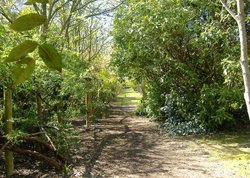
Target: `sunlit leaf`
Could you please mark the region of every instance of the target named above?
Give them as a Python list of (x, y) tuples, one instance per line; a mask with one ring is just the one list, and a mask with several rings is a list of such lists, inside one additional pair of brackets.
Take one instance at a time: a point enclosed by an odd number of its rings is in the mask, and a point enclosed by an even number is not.
[(29, 5), (31, 5), (37, 3), (48, 3), (48, 0), (29, 0), (24, 4)]
[(42, 58), (44, 62), (48, 67), (52, 69), (57, 70), (60, 72), (62, 71), (63, 64), (62, 63), (62, 58), (61, 56), (55, 48), (55, 47), (49, 44), (44, 44), (40, 46), (39, 47), (39, 54), (41, 58)]
[(12, 49), (8, 57), (5, 61), (6, 62), (12, 62), (17, 61), (24, 57), (29, 53), (33, 52), (36, 48), (38, 44), (38, 43), (34, 41), (27, 40), (25, 41), (14, 48)]
[(31, 76), (33, 71), (35, 68), (35, 60), (29, 57), (26, 57), (22, 59), (23, 60), (18, 62), (14, 65), (13, 70), (13, 79), (14, 85), (18, 85), (20, 84)]
[(18, 18), (12, 23), (10, 27), (14, 30), (20, 32), (30, 30), (45, 23), (46, 20), (45, 17), (36, 13), (29, 13), (31, 14), (27, 14), (22, 16)]

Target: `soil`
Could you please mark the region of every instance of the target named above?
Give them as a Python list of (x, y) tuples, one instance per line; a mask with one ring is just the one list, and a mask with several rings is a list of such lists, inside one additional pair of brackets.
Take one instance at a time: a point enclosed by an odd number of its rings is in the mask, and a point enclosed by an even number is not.
[[(234, 171), (228, 169), (223, 166), (223, 162), (216, 162), (209, 159), (209, 153), (204, 150), (201, 146), (197, 145), (192, 138), (167, 136), (160, 131), (157, 124), (144, 117), (130, 116), (127, 111), (133, 110), (134, 106), (119, 106), (113, 105), (110, 116), (93, 125), (90, 129), (86, 130), (81, 119), (74, 119), (72, 122), (76, 130), (79, 132), (78, 137), (80, 141), (76, 147), (70, 151), (70, 158), (72, 161), (69, 167), (70, 171), (67, 175), (59, 175), (50, 168), (41, 163), (20, 156), (16, 158), (16, 172), (14, 177), (62, 177), (105, 178), (195, 178), (232, 178), (237, 177)], [(1, 163), (0, 170), (0, 174), (3, 173), (3, 166)], [(3, 161), (0, 157), (0, 163)]]

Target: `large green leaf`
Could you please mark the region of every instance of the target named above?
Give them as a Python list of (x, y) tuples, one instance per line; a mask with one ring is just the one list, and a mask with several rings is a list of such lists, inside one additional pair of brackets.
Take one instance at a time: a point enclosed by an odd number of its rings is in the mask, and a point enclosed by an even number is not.
[(34, 41), (27, 40), (25, 41), (14, 48), (12, 49), (8, 57), (9, 58), (6, 58), (5, 62), (12, 62), (17, 61), (24, 57), (29, 53), (33, 52), (36, 48), (38, 44), (38, 43)]
[(22, 16), (18, 18), (12, 23), (10, 27), (14, 30), (20, 32), (30, 30), (45, 23), (46, 20), (45, 17), (36, 13), (29, 13), (31, 14), (27, 14)]
[(35, 67), (35, 60), (29, 57), (25, 57), (24, 59), (23, 57), (23, 60), (16, 63), (13, 68), (13, 79), (14, 85), (18, 85), (20, 84), (32, 75), (32, 73)]
[(60, 72), (62, 71), (63, 64), (62, 63), (62, 58), (61, 56), (55, 48), (55, 47), (49, 44), (44, 44), (40, 46), (39, 47), (39, 54), (41, 58), (42, 58), (44, 62), (48, 67), (52, 69), (57, 70)]
[(48, 0), (29, 0), (24, 4), (29, 5), (31, 5), (37, 3), (48, 3)]

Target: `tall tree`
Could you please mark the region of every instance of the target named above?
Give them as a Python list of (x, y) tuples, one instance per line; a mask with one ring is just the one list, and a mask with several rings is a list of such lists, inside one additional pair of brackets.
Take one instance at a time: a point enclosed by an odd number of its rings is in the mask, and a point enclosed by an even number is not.
[(244, 96), (247, 108), (247, 110), (249, 118), (250, 120), (250, 71), (248, 65), (248, 50), (247, 37), (246, 24), (246, 20), (244, 6), (244, 0), (237, 0), (237, 14), (235, 13), (234, 12), (224, 0), (220, 0), (220, 1), (223, 5), (225, 8), (236, 21), (238, 25), (240, 42), (241, 48), (241, 57), (240, 59), (243, 77), (245, 91)]

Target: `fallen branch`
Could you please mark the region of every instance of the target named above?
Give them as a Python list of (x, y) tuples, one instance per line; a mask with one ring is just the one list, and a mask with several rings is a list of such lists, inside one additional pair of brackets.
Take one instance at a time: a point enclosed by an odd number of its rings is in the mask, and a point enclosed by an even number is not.
[(12, 146), (10, 147), (5, 147), (5, 150), (7, 150), (21, 154), (28, 155), (37, 159), (37, 160), (44, 161), (53, 167), (58, 171), (62, 171), (64, 167), (64, 165), (60, 162), (59, 162), (54, 159), (48, 157), (38, 152), (30, 150), (20, 148)]
[[(18, 137), (17, 140), (21, 140), (26, 141), (34, 142), (44, 147), (48, 150), (52, 152), (56, 158), (57, 159), (61, 161), (62, 163), (66, 163), (66, 159), (60, 154), (59, 154), (55, 148), (48, 143), (44, 141), (39, 139), (36, 137), (20, 136), (22, 137)], [(7, 147), (11, 142), (12, 141), (8, 141), (8, 142), (5, 143), (7, 144), (4, 144), (0, 151), (1, 154), (2, 150), (4, 150), (6, 146)], [(1, 136), (0, 135), (0, 139), (2, 139), (5, 137)]]
[(0, 156), (2, 153), (5, 149), (11, 142), (10, 140), (8, 141), (1, 147), (0, 152)]
[(46, 148), (50, 151), (54, 153), (55, 157), (59, 159), (61, 162), (66, 163), (66, 161), (64, 157), (58, 153), (57, 154), (57, 149), (56, 151), (55, 147), (52, 146), (48, 143), (35, 137), (22, 137), (18, 138), (18, 140), (22, 140), (29, 141), (37, 143), (42, 146)]
[(43, 127), (41, 127), (42, 132), (43, 131), (45, 136), (50, 144), (54, 150), (55, 151), (56, 151), (56, 147), (54, 145), (52, 141)]

